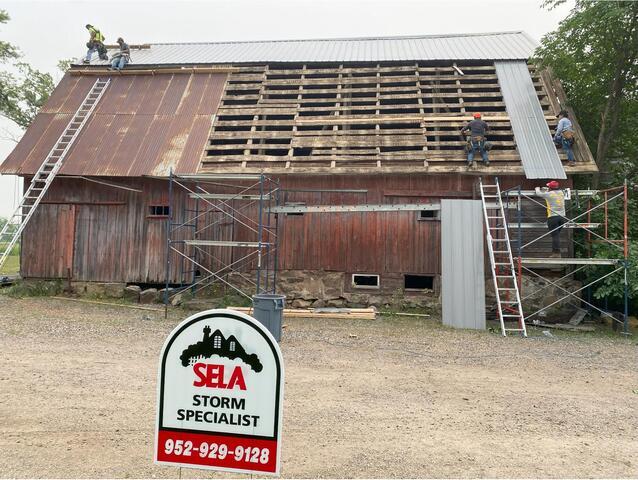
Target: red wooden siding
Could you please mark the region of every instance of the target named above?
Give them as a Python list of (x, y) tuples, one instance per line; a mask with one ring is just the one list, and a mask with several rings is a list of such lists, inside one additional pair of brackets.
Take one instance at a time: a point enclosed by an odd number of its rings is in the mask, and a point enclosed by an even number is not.
[[(138, 193), (92, 183), (79, 179), (57, 178), (23, 235), (22, 273), (25, 277), (66, 278), (70, 268), (73, 280), (82, 281), (162, 283), (166, 280), (166, 219), (149, 217), (149, 205), (168, 205), (168, 182), (164, 180), (117, 178), (109, 180), (142, 190)], [(418, 211), (392, 212), (306, 213), (302, 215), (279, 215), (279, 268), (285, 270), (319, 270), (357, 273), (440, 275), (440, 222), (436, 220), (418, 220)], [(346, 205), (367, 204), (437, 203), (443, 198), (472, 198), (478, 179), (470, 176), (446, 175), (442, 176), (352, 177), (286, 177), (281, 179), (282, 199), (287, 202), (303, 202), (307, 205)], [(185, 227), (175, 230), (174, 239), (194, 238), (194, 231), (200, 231), (196, 238), (210, 240), (256, 241), (257, 205), (245, 208), (246, 202), (234, 201), (234, 207), (241, 209), (234, 219), (215, 210), (202, 215), (207, 202), (199, 201), (197, 227)], [(199, 262), (215, 273), (232, 262), (243, 270), (253, 269), (256, 261), (239, 261), (250, 251), (244, 248), (206, 247), (197, 253)], [(181, 187), (174, 187), (173, 222), (190, 224), (195, 216), (196, 204)], [(176, 253), (172, 253), (169, 282), (189, 282), (194, 267)], [(313, 190), (359, 189), (368, 191), (359, 193), (303, 191)], [(503, 188), (517, 185), (517, 178), (504, 177)], [(187, 255), (194, 255), (194, 248), (180, 248)], [(524, 188), (532, 188), (533, 183), (525, 181)], [(219, 189), (215, 193), (231, 193)], [(222, 276), (231, 271), (220, 270)]]

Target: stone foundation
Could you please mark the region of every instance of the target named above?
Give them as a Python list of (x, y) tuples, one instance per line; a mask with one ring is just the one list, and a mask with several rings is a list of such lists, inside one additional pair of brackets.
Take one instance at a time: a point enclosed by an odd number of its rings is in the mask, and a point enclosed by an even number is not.
[(278, 273), (277, 286), (277, 292), (286, 295), (286, 303), (291, 308), (356, 307), (399, 308), (440, 309), (440, 298), (438, 293), (432, 290), (418, 291), (403, 291), (403, 275), (381, 275), (381, 289), (358, 289), (353, 287), (350, 282), (351, 275), (341, 272), (309, 271), (284, 271)]

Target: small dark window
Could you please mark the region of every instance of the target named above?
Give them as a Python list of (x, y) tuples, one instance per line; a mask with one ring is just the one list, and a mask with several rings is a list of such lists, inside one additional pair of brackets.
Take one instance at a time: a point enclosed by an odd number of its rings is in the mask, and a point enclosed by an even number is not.
[(432, 290), (434, 283), (434, 276), (426, 275), (404, 275), (404, 290), (424, 290), (428, 289)]
[(167, 205), (153, 205), (149, 206), (149, 216), (155, 216), (168, 217), (170, 212), (170, 207)]
[(419, 210), (418, 213), (417, 220), (422, 221), (433, 220), (437, 220), (440, 218), (439, 215), (439, 210)]
[(379, 288), (379, 275), (371, 274), (352, 274), (352, 283), (353, 287), (358, 288), (365, 288), (374, 289)]
[(305, 214), (302, 212), (290, 212), (286, 213), (286, 216), (302, 216)]

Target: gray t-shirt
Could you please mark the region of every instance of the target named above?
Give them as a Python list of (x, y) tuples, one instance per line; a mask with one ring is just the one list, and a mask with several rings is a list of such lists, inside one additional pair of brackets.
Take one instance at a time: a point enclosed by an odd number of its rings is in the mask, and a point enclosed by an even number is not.
[(471, 121), (463, 128), (462, 132), (470, 131), (472, 136), (484, 136), (489, 129), (489, 127), (487, 123), (481, 120), (476, 119)]

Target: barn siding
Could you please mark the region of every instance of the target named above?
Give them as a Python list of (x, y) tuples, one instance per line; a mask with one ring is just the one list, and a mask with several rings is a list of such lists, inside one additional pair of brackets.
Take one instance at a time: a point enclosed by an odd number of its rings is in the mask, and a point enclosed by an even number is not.
[[(166, 279), (166, 218), (149, 218), (148, 205), (168, 203), (168, 182), (164, 180), (133, 178), (104, 179), (143, 191), (138, 193), (76, 179), (58, 177), (23, 234), (22, 273), (24, 277), (49, 278), (67, 278), (69, 268), (74, 281), (88, 281), (143, 283), (163, 283)], [(374, 273), (392, 276), (404, 273), (434, 275), (441, 274), (440, 222), (436, 220), (418, 221), (416, 211), (395, 212), (307, 213), (303, 215), (280, 215), (279, 270), (319, 270), (352, 273)], [(303, 202), (308, 205), (339, 205), (416, 203), (439, 202), (441, 198), (475, 198), (476, 177), (456, 175), (426, 176), (357, 176), (284, 177), (280, 180), (285, 202)], [(202, 231), (198, 238), (212, 240), (256, 241), (257, 237), (250, 227), (218, 212), (208, 212), (198, 220), (198, 229), (215, 222), (215, 226)], [(249, 251), (241, 248), (209, 247), (198, 253), (200, 263), (216, 273), (226, 264), (239, 261)], [(175, 187), (173, 213), (177, 223), (193, 217), (194, 203), (181, 188)], [(192, 277), (192, 266), (176, 253), (172, 253), (169, 281), (173, 283), (189, 282)], [(193, 230), (185, 227), (176, 232), (175, 238), (191, 238)], [(361, 189), (366, 193), (301, 191), (313, 190)], [(503, 177), (503, 189), (517, 185), (521, 179)], [(256, 267), (253, 260), (236, 265), (245, 271)], [(257, 207), (241, 210), (248, 217), (257, 218)], [(524, 182), (523, 188), (531, 188), (534, 183)], [(238, 216), (239, 220), (249, 224), (248, 219)], [(192, 255), (193, 251), (187, 248), (184, 253)], [(236, 208), (244, 205), (234, 201)], [(205, 204), (200, 202), (200, 213)]]

